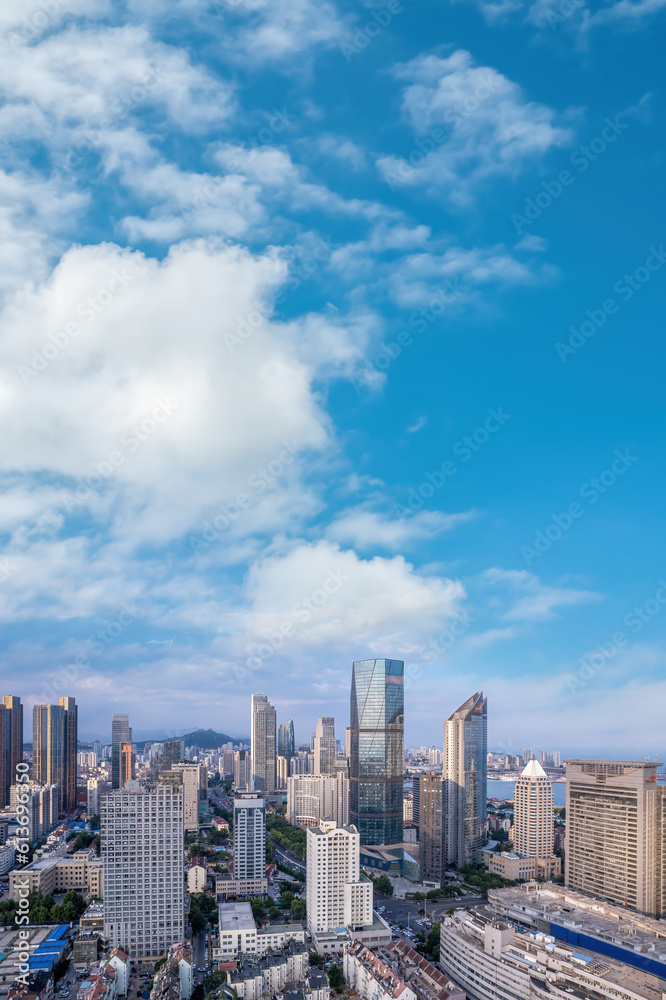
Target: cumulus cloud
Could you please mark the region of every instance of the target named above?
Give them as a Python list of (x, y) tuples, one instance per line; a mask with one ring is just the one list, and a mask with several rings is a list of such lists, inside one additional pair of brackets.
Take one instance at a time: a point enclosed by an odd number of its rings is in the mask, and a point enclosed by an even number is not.
[(493, 68), (476, 65), (469, 51), (459, 50), (446, 58), (432, 55), (421, 56), (395, 69), (396, 78), (407, 82), (402, 97), (403, 112), (417, 136), (414, 149), (405, 160), (392, 155), (378, 159), (378, 169), (393, 188), (408, 185), (425, 185), (439, 192), (451, 202), (461, 205), (470, 203), (472, 190), (490, 177), (515, 176), (554, 147), (564, 145), (571, 137), (570, 129), (556, 124), (556, 113), (544, 105), (525, 99), (520, 87)]
[(394, 550), (399, 550), (422, 540), (433, 538), (441, 533), (452, 530), (474, 517), (473, 511), (450, 514), (437, 511), (421, 511), (406, 519), (395, 519), (366, 507), (360, 506), (346, 511), (327, 528), (327, 536), (335, 541), (351, 543), (360, 550), (378, 547)]

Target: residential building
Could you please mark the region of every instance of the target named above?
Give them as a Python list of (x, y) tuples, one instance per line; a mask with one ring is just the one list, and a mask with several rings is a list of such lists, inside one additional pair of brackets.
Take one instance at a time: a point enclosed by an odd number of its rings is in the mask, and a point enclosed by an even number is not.
[(265, 874), (259, 877), (238, 879), (232, 874), (224, 874), (215, 878), (215, 886), (216, 898), (218, 902), (225, 902), (229, 900), (253, 898), (259, 896), (265, 896), (268, 891), (268, 879)]
[(9, 987), (8, 1000), (53, 1000), (54, 993), (53, 984), (53, 976), (50, 971), (40, 969), (28, 972), (26, 976), (18, 979)]
[(302, 826), (317, 826), (323, 820), (334, 820), (338, 826), (347, 826), (349, 822), (349, 781), (343, 773), (336, 776), (294, 775), (287, 779), (287, 812), (286, 817), (291, 824)]
[(59, 705), (35, 705), (33, 709), (33, 778), (36, 784), (57, 786), (59, 794), (59, 812), (71, 812), (76, 806), (77, 709), (74, 698), (61, 696)]
[(360, 835), (354, 826), (340, 827), (331, 821), (307, 829), (306, 896), (308, 929), (313, 938), (316, 950), (321, 954), (341, 951), (352, 936), (369, 944), (390, 942), (390, 928), (373, 910), (373, 883), (360, 873)]
[(524, 767), (532, 760), (536, 757), (534, 749), (530, 748), (524, 748), (522, 752), (522, 761)]
[(350, 820), (358, 831), (362, 843), (378, 846), (400, 842), (402, 837), (403, 764), (404, 756), (404, 662), (399, 660), (374, 659), (353, 662), (350, 702)]
[(15, 867), (16, 861), (16, 850), (14, 844), (6, 844), (0, 847), (0, 876), (3, 876), (7, 874)]
[(87, 805), (87, 812), (89, 816), (99, 815), (101, 797), (109, 788), (108, 782), (104, 778), (98, 777), (91, 777), (87, 779), (87, 794), (88, 798)]
[(135, 958), (147, 959), (162, 956), (172, 944), (184, 938), (183, 881), (184, 843), (183, 793), (182, 775), (175, 770), (160, 773), (157, 784), (133, 780), (127, 781), (123, 787), (104, 796), (101, 805), (101, 853), (104, 866), (104, 933), (112, 945), (121, 947)]
[(333, 717), (319, 717), (316, 727), (314, 743), (314, 775), (329, 775), (333, 772), (336, 755), (335, 726), (335, 721)]
[(117, 985), (117, 991), (119, 996), (127, 996), (129, 991), (130, 963), (128, 954), (122, 947), (114, 947), (110, 953), (108, 958), (103, 964), (103, 968), (112, 968), (115, 974), (115, 978)]
[(252, 775), (252, 789), (264, 794), (269, 794), (276, 790), (277, 775), (276, 770), (277, 746), (276, 717), (275, 708), (269, 703), (265, 694), (261, 693), (252, 694), (251, 735)]
[(9, 898), (20, 899), (20, 889), (28, 882), (31, 888), (45, 895), (73, 890), (99, 898), (103, 897), (102, 863), (91, 850), (85, 850), (64, 856), (54, 855), (35, 860), (11, 871), (9, 875)]
[(205, 891), (207, 884), (207, 861), (205, 857), (201, 856), (195, 856), (190, 860), (187, 875), (187, 885), (189, 894), (195, 894)]
[(257, 925), (249, 902), (237, 902), (221, 903), (218, 909), (219, 917), (217, 946), (213, 948), (212, 958), (214, 962), (225, 962), (239, 959), (243, 956), (259, 957), (282, 948), (290, 941), (300, 945), (305, 945), (305, 935), (302, 923), (298, 922), (281, 924)]
[(445, 871), (443, 829), (444, 825), (443, 802), (443, 794), (444, 784), (441, 776), (434, 774), (423, 774), (420, 781), (419, 859), (422, 878), (441, 883)]
[(252, 761), (251, 752), (247, 750), (234, 751), (233, 779), (234, 783), (234, 787), (236, 791), (247, 790), (251, 790), (252, 782)]
[(28, 829), (28, 839), (33, 843), (46, 835), (58, 821), (60, 797), (58, 786), (52, 784), (42, 785), (31, 781), (26, 784), (13, 785), (10, 790), (10, 807), (14, 812), (20, 804), (28, 809), (27, 815), (23, 814), (24, 822)]
[(290, 775), (310, 774), (314, 774), (314, 753), (309, 751), (298, 750), (290, 762)]
[(112, 738), (111, 751), (112, 773), (112, 789), (119, 789), (121, 786), (121, 744), (132, 744), (132, 732), (129, 722), (129, 715), (125, 714), (114, 714), (112, 718)]
[(156, 974), (150, 996), (150, 1000), (189, 1000), (193, 991), (195, 979), (193, 968), (191, 942), (185, 941), (174, 943), (169, 949), (166, 961)]
[(514, 800), (513, 845), (516, 854), (529, 858), (549, 858), (553, 856), (553, 835), (554, 807), (552, 783), (537, 760), (530, 760), (515, 783)]
[(481, 862), (482, 849), (486, 842), (487, 794), (487, 699), (478, 691), (444, 722), (443, 794), (444, 798), (444, 865), (461, 868), (467, 864), (477, 864)]
[(225, 750), (220, 756), (218, 767), (218, 771), (221, 777), (232, 778), (233, 780), (234, 772), (234, 750)]
[(441, 970), (400, 940), (379, 948), (367, 949), (362, 942), (354, 941), (346, 948), (343, 967), (347, 984), (368, 1000), (393, 1000), (398, 997), (402, 1000), (411, 994), (422, 1000), (465, 1000), (465, 995)]
[(443, 917), (440, 932), (440, 968), (476, 1000), (554, 1000), (570, 996), (579, 1000), (661, 1000), (664, 989), (663, 975), (666, 961), (666, 941), (661, 923), (551, 884), (539, 885), (532, 883), (516, 888), (488, 890), (488, 907), (456, 911)]
[(199, 829), (199, 816), (200, 802), (202, 798), (202, 769), (206, 767), (196, 762), (176, 762), (168, 773), (178, 773), (182, 775), (184, 801), (184, 814), (185, 832), (192, 832), (197, 833)]
[(17, 765), (23, 761), (23, 708), (19, 697), (13, 696), (3, 696), (0, 711), (0, 810), (8, 806), (11, 786), (16, 783)]
[(656, 782), (660, 763), (599, 760), (570, 760), (566, 762), (566, 883), (568, 887), (615, 902), (658, 918), (666, 917), (666, 864), (663, 859), (666, 840), (666, 789)]
[(135, 779), (135, 756), (132, 743), (122, 743), (119, 748), (120, 762), (119, 787), (122, 788), (127, 781)]
[(184, 740), (180, 739), (154, 743), (150, 746), (149, 755), (150, 776), (152, 781), (156, 782), (160, 771), (170, 770), (175, 764), (181, 762), (184, 756)]
[[(260, 794), (252, 792), (240, 792), (234, 796), (234, 820), (233, 825), (234, 847), (234, 879), (241, 883), (248, 882), (261, 885), (260, 895), (265, 895), (267, 891), (266, 866), (266, 835), (265, 800)], [(245, 891), (239, 894), (246, 895)]]
[[(245, 1000), (261, 1000), (265, 997), (279, 996), (286, 1000), (314, 1000), (315, 997), (327, 1000), (328, 993), (326, 976), (323, 972), (310, 970), (308, 965), (309, 955), (305, 945), (288, 942), (285, 946), (270, 954), (260, 957), (248, 955), (240, 958), (236, 967), (227, 973), (228, 985), (224, 986), (221, 995), (226, 1000), (236, 996)], [(326, 988), (322, 991), (310, 989), (310, 976), (317, 976)]]
[(412, 782), (413, 814), (413, 818), (412, 821), (414, 826), (419, 827), (420, 821), (420, 775), (413, 775)]
[(103, 937), (100, 931), (87, 930), (79, 933), (74, 942), (73, 947), (72, 961), (75, 970), (79, 970), (87, 967), (93, 967), (97, 965), (103, 950)]
[(442, 751), (435, 747), (432, 747), (428, 753), (428, 762), (430, 766), (441, 766), (443, 759)]
[(279, 755), (278, 754), (276, 763), (277, 777), (277, 783), (276, 788), (281, 791), (286, 790), (289, 773), (289, 762), (286, 757)]
[(403, 827), (411, 827), (413, 822), (413, 798), (409, 797), (405, 797), (403, 800)]
[(375, 953), (367, 948), (359, 941), (355, 941), (345, 948), (343, 969), (347, 986), (368, 1000), (417, 1000), (417, 994), (401, 980), (391, 966), (382, 961)]
[(539, 762), (542, 767), (561, 767), (561, 755), (559, 751), (551, 751), (539, 750)]
[(295, 753), (295, 742), (294, 725), (293, 720), (288, 720), (280, 724), (278, 731), (278, 754), (283, 757), (289, 762)]

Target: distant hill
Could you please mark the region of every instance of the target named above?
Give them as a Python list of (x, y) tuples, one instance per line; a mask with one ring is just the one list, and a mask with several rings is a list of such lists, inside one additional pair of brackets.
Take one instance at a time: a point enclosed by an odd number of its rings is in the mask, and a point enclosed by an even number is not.
[(203, 749), (214, 749), (228, 742), (237, 743), (250, 743), (250, 737), (233, 737), (223, 733), (219, 733), (211, 729), (200, 729), (183, 736), (185, 747), (197, 746)]

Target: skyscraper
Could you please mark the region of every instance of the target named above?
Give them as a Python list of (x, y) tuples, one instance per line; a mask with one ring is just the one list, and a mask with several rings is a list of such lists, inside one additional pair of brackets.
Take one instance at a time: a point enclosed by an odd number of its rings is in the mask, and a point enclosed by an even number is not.
[(314, 743), (314, 775), (328, 775), (333, 772), (336, 755), (335, 728), (335, 721), (333, 717), (319, 717), (316, 728)]
[(234, 751), (234, 765), (233, 776), (234, 786), (236, 791), (248, 791), (251, 789), (252, 777), (252, 765), (251, 752), (246, 750)]
[(112, 780), (112, 785), (113, 789), (117, 789), (121, 787), (120, 780), (120, 770), (121, 766), (120, 753), (120, 747), (122, 743), (132, 743), (132, 731), (129, 725), (129, 715), (125, 714), (114, 714), (112, 720), (112, 742), (111, 746)]
[(265, 801), (261, 795), (251, 792), (237, 793), (234, 798), (234, 815), (233, 822), (234, 844), (234, 879), (258, 884), (257, 880), (262, 880), (262, 895), (267, 891), (266, 870), (266, 836)]
[(65, 741), (64, 754), (63, 783), (61, 791), (61, 810), (66, 813), (71, 812), (76, 809), (77, 797), (76, 789), (77, 771), (78, 723), (78, 708), (73, 697), (60, 697), (59, 701), (64, 710), (65, 715), (64, 722), (64, 735)]
[(2, 802), (1, 809), (9, 805), (9, 789), (16, 781), (17, 772), (16, 767), (23, 759), (23, 709), (20, 699), (15, 696), (3, 696), (0, 714), (0, 766), (0, 798)]
[(373, 922), (373, 886), (371, 880), (360, 877), (360, 838), (355, 826), (340, 827), (331, 821), (307, 829), (307, 912), (308, 928), (313, 937), (333, 929), (347, 926), (353, 930), (359, 930)]
[(132, 743), (120, 743), (120, 788), (124, 787), (126, 782), (135, 778), (135, 757)]
[(656, 782), (661, 764), (603, 760), (567, 760), (566, 765), (566, 887), (610, 900), (660, 919), (666, 917), (666, 865), (664, 861), (664, 845), (666, 841), (666, 788)]
[(361, 843), (367, 845), (386, 845), (402, 842), (404, 746), (404, 661), (385, 659), (354, 661), (353, 667), (350, 702), (350, 821), (358, 830)]
[(279, 725), (278, 736), (278, 755), (283, 756), (289, 762), (295, 753), (295, 737), (293, 720), (288, 720)]
[(276, 766), (277, 751), (276, 738), (276, 712), (264, 693), (254, 693), (252, 697), (251, 742), (253, 785), (254, 790), (265, 794), (275, 792), (277, 779)]
[(514, 802), (514, 853), (527, 858), (550, 858), (553, 854), (554, 826), (553, 811), (553, 792), (552, 783), (536, 760), (531, 760), (526, 766), (515, 784)]
[(70, 812), (76, 807), (76, 774), (78, 725), (76, 699), (69, 697), (60, 697), (60, 705), (35, 705), (33, 709), (33, 770), (34, 780), (39, 784), (53, 784), (58, 786), (61, 812)]
[(112, 948), (120, 946), (136, 959), (156, 959), (163, 956), (172, 944), (184, 938), (184, 903), (183, 880), (184, 844), (182, 776), (175, 772), (163, 772), (156, 785), (130, 779), (122, 789), (105, 793), (100, 802), (101, 829), (101, 854), (104, 872), (104, 933)]
[(422, 877), (429, 880), (442, 881), (445, 869), (443, 855), (443, 778), (436, 774), (424, 774), (420, 776), (419, 789), (420, 814), (419, 821), (419, 857)]
[(160, 771), (172, 769), (173, 765), (183, 760), (184, 750), (184, 742), (181, 738), (175, 740), (159, 743), (153, 743), (150, 748), (150, 769), (151, 781), (157, 781), (158, 776)]
[(462, 868), (465, 864), (477, 864), (481, 862), (481, 851), (486, 842), (487, 796), (487, 701), (481, 692), (473, 695), (444, 722), (444, 759), (443, 768), (444, 790), (444, 863)]

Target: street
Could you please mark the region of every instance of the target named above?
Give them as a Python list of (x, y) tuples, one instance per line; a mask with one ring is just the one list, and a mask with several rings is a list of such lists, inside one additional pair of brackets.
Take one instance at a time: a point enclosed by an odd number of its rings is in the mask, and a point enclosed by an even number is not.
[(425, 909), (433, 923), (439, 921), (443, 913), (455, 906), (474, 907), (487, 903), (482, 897), (463, 896), (455, 899), (434, 901), (416, 901), (396, 899), (375, 893), (374, 900), (374, 907), (377, 911), (381, 906), (385, 908), (381, 915), (390, 924), (397, 924), (402, 923), (405, 927), (409, 926), (416, 931), (421, 931), (422, 927), (415, 922), (419, 918), (418, 909)]
[(193, 965), (195, 972), (195, 978), (197, 982), (201, 982), (205, 974), (198, 971), (199, 968), (206, 968), (206, 962), (205, 956), (206, 946), (206, 933), (202, 931), (192, 937), (192, 953)]
[(293, 868), (302, 872), (305, 878), (306, 866), (304, 861), (296, 856), (292, 852), (282, 847), (267, 831), (267, 837), (274, 846), (275, 850), (276, 860), (289, 867)]

